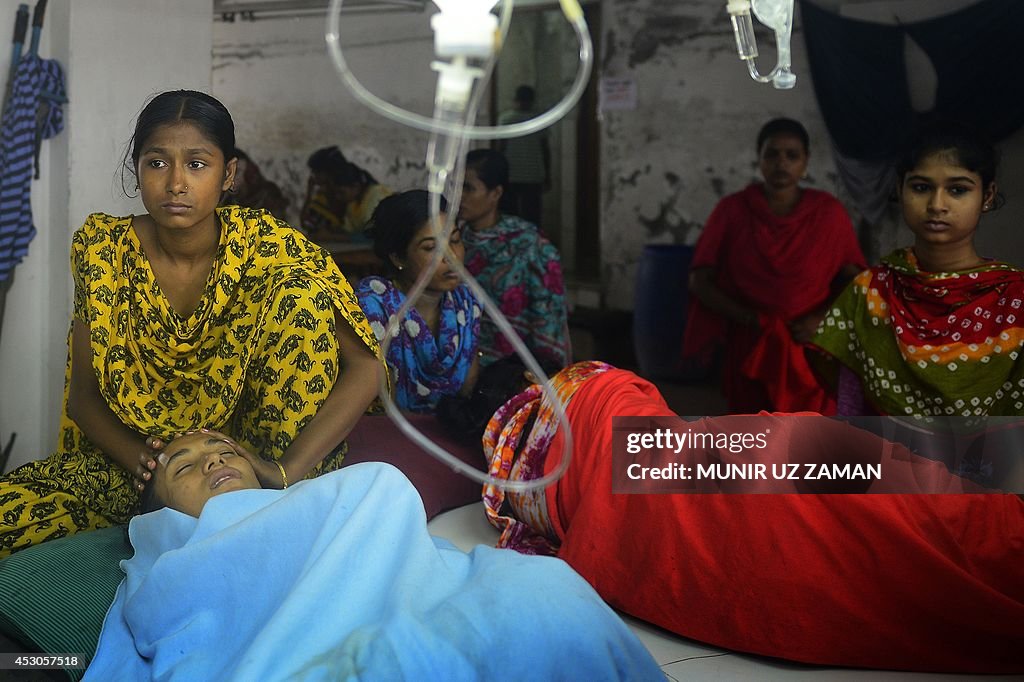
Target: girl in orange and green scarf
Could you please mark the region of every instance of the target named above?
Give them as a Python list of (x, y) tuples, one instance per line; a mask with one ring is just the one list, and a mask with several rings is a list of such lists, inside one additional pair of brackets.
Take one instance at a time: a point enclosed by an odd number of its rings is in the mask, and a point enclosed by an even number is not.
[(926, 131), (900, 168), (899, 194), (905, 221), (915, 235), (914, 247), (897, 250), (875, 267), (860, 274), (834, 303), (811, 343), (839, 363), (831, 365), (832, 380), (837, 380), (840, 414), (855, 415), (873, 411), (884, 414), (972, 417), (1024, 415), (1024, 358), (1020, 357), (1024, 336), (1024, 271), (1005, 263), (978, 257), (973, 240), (981, 215), (996, 206), (996, 157), (993, 148), (968, 130), (948, 125)]

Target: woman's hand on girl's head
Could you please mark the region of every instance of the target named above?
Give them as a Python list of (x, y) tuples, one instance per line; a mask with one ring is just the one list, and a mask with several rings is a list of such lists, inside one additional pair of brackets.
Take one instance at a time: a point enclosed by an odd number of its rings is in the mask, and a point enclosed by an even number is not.
[(152, 473), (158, 464), (156, 458), (167, 445), (162, 439), (154, 436), (148, 436), (145, 440), (145, 449), (139, 452), (138, 459), (138, 464), (133, 472), (136, 480), (135, 485), (136, 489), (141, 492), (152, 477)]

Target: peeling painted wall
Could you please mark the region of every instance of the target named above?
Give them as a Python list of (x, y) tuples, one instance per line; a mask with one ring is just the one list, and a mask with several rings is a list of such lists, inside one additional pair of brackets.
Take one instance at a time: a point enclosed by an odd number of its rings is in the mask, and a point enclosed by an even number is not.
[[(290, 201), (287, 219), (296, 220), (305, 194), (308, 172), (305, 161), (315, 149), (337, 143), (349, 159), (362, 166), (383, 183), (399, 190), (422, 185), (426, 178), (424, 159), (428, 136), (372, 113), (342, 85), (328, 58), (324, 39), (325, 21), (317, 16), (252, 22), (215, 23), (213, 30), (213, 94), (225, 102), (236, 122), (238, 145), (253, 157), (267, 177), (280, 185)], [(433, 57), (433, 39), (427, 14), (403, 12), (344, 16), (341, 35), (347, 61), (359, 80), (375, 94), (393, 103), (428, 116), (431, 112), (436, 76), (428, 67)]]
[[(750, 81), (736, 55), (724, 3), (701, 0), (607, 0), (602, 4), (604, 35), (600, 36), (599, 75), (632, 78), (637, 82), (637, 110), (605, 113), (602, 123), (601, 221), (602, 289), (607, 306), (631, 309), (636, 262), (646, 242), (694, 242), (716, 199), (745, 185), (756, 175), (754, 141), (760, 123), (775, 115), (788, 115), (805, 121), (818, 147), (813, 150), (810, 184), (835, 192), (836, 180), (804, 63), (798, 51), (795, 68), (803, 80), (794, 92), (780, 93)], [(291, 200), (288, 219), (295, 219), (305, 191), (307, 157), (315, 148), (334, 143), (383, 182), (400, 189), (421, 185), (425, 179), (423, 159), (427, 136), (386, 120), (368, 110), (340, 85), (326, 57), (321, 18), (214, 24), (213, 93), (226, 103), (236, 120), (239, 143)], [(435, 79), (428, 67), (433, 51), (427, 14), (390, 13), (347, 18), (341, 39), (355, 72), (372, 91), (391, 101), (427, 114), (430, 110)], [(532, 64), (506, 68), (508, 83), (517, 83), (514, 73), (532, 71)]]
[[(605, 3), (603, 16), (602, 77), (634, 79), (637, 92), (636, 110), (602, 113), (602, 284), (607, 306), (618, 309), (632, 309), (636, 268), (645, 243), (695, 243), (707, 216), (721, 197), (741, 189), (757, 177), (755, 141), (760, 126), (771, 117), (788, 116), (804, 122), (812, 139), (808, 185), (842, 195), (813, 91), (798, 25), (794, 33), (793, 68), (799, 80), (796, 89), (786, 92), (752, 82), (737, 55), (725, 4), (703, 0), (618, 0)], [(769, 69), (774, 59), (774, 45), (759, 33), (764, 71)]]
[[(798, 10), (792, 41), (793, 69), (798, 79), (796, 89), (782, 92), (753, 82), (735, 52), (735, 44), (724, 2), (705, 0), (609, 0), (603, 3), (601, 76), (634, 79), (638, 97), (636, 111), (605, 111), (602, 126), (602, 286), (606, 306), (619, 309), (632, 309), (636, 268), (645, 243), (694, 243), (717, 200), (759, 178), (756, 167), (755, 139), (759, 126), (774, 116), (787, 116), (803, 122), (812, 138), (808, 185), (835, 194), (849, 209), (856, 225), (859, 220), (832, 162), (829, 139), (814, 96)], [(980, 255), (993, 256), (1024, 266), (1024, 240), (1019, 238), (1015, 207), (1024, 199), (1024, 129), (1002, 143), (1000, 185), (1009, 205), (982, 220), (976, 241)], [(978, 0), (818, 0), (821, 5), (859, 19), (886, 21), (896, 12), (907, 22), (962, 8)], [(895, 205), (882, 224), (868, 236), (866, 248), (869, 261), (912, 241)], [(928, 75), (908, 53), (908, 79), (913, 100), (927, 101)], [(774, 63), (774, 37), (758, 30), (761, 71), (767, 71)]]
[[(730, 23), (722, 0), (602, 0), (597, 77), (632, 79), (638, 100), (634, 110), (604, 112), (601, 117), (600, 183), (601, 293), (606, 307), (632, 309), (636, 268), (645, 243), (694, 243), (717, 200), (757, 179), (755, 140), (759, 127), (771, 117), (788, 116), (803, 121), (812, 138), (808, 185), (834, 193), (849, 208), (850, 202), (834, 168), (827, 135), (814, 94), (798, 15), (792, 42), (797, 88), (786, 92), (752, 82), (736, 54)], [(305, 189), (307, 156), (319, 146), (338, 144), (348, 156), (397, 190), (423, 185), (426, 175), (423, 164), (427, 135), (386, 120), (359, 104), (339, 83), (325, 54), (323, 19), (309, 18), (213, 25), (213, 90), (236, 116), (239, 143), (284, 190), (292, 203), (288, 218), (295, 220)], [(355, 15), (345, 19), (341, 38), (354, 70), (369, 88), (386, 99), (426, 114), (431, 110), (435, 75), (427, 66), (433, 57), (428, 5), (426, 12)], [(1024, 240), (1015, 239), (1014, 200), (1024, 195), (1024, 131), (1005, 144), (1002, 185), (1010, 203), (999, 214), (985, 218), (978, 238), (980, 250), (1024, 265)], [(910, 241), (894, 207), (884, 226), (870, 237), (869, 259)], [(875, 6), (882, 12), (917, 1), (926, 11), (934, 0), (819, 0), (834, 9)], [(762, 71), (774, 63), (774, 39), (759, 30)], [(506, 85), (543, 68), (540, 63), (507, 66)], [(943, 0), (945, 10), (976, 0)], [(566, 242), (567, 255), (571, 261), (572, 244)]]

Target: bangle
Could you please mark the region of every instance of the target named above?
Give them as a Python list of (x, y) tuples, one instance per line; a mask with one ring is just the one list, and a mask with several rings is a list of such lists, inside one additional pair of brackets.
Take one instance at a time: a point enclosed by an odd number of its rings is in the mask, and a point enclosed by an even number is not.
[(282, 481), (283, 485), (282, 484), (282, 489), (286, 489), (288, 486), (288, 482), (286, 472), (282, 464), (278, 461), (274, 459), (274, 462), (277, 466), (281, 474)]

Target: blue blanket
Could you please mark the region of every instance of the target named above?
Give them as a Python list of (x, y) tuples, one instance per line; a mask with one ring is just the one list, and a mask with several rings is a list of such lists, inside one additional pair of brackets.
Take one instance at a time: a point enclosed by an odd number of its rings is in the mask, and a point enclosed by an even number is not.
[(407, 479), (390, 465), (365, 462), (283, 490), (237, 491), (210, 499), (199, 519), (166, 509), (132, 519), (129, 533), (137, 554), (121, 564), (126, 576), (107, 615), (96, 653), (85, 680), (290, 680), (663, 679), (660, 670), (636, 637), (576, 573), (561, 560), (481, 547), (468, 554), (427, 533), (422, 501)]

